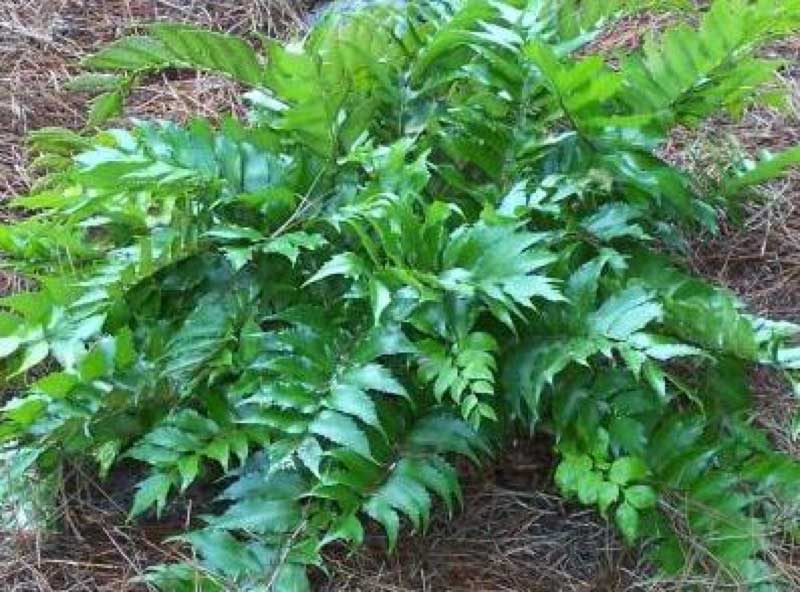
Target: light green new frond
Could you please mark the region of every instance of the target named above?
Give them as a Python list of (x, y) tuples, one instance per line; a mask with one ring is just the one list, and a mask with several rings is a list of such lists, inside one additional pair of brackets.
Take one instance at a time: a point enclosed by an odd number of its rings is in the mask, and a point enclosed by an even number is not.
[(617, 97), (623, 81), (618, 74), (610, 70), (599, 56), (585, 58), (573, 64), (562, 64), (550, 46), (533, 41), (525, 49), (526, 54), (541, 73), (544, 82), (556, 100), (558, 105), (578, 128), (585, 126), (596, 126), (603, 121), (602, 116), (607, 109), (606, 105)]
[(92, 69), (129, 71), (152, 70), (172, 66), (205, 70), (227, 75), (246, 84), (258, 86), (262, 83), (263, 69), (255, 52), (244, 40), (238, 37), (175, 24), (157, 24), (148, 28), (149, 36), (135, 36), (123, 38), (84, 60), (84, 65)]
[(800, 166), (800, 147), (795, 147), (776, 154), (763, 154), (757, 162), (748, 162), (743, 169), (727, 176), (722, 183), (722, 191), (728, 197), (735, 197), (745, 189), (773, 180), (783, 175), (788, 168)]
[(152, 35), (161, 42), (174, 61), (183, 66), (225, 74), (239, 81), (252, 86), (259, 86), (263, 81), (263, 67), (251, 46), (239, 37), (182, 26), (167, 24), (158, 24), (148, 28)]
[(646, 43), (641, 55), (632, 55), (622, 67), (625, 90), (625, 100), (634, 111), (656, 114), (666, 123), (674, 121), (697, 121), (718, 109), (736, 109), (765, 83), (772, 79), (779, 62), (752, 58), (750, 54), (758, 42), (786, 22), (784, 18), (771, 13), (762, 5), (754, 5), (736, 0), (717, 0), (705, 14), (700, 28), (694, 29), (681, 24), (669, 30), (657, 41), (651, 38)]
[(417, 343), (420, 358), (419, 373), (422, 382), (432, 385), (434, 397), (441, 403), (446, 393), (459, 408), (463, 418), (478, 429), (483, 418), (498, 420), (490, 400), (495, 394), (495, 375), (497, 364), (494, 354), (499, 348), (493, 337), (486, 333), (474, 332), (452, 345), (440, 343), (437, 339), (427, 339)]
[(139, 70), (167, 66), (170, 62), (170, 55), (162, 43), (148, 36), (129, 36), (109, 44), (97, 53), (86, 58), (83, 63), (87, 68), (102, 70)]

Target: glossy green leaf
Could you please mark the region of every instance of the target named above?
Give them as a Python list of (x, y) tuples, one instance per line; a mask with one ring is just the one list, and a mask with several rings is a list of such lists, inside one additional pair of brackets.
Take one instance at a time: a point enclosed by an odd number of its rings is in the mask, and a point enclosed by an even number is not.
[(632, 544), (639, 537), (639, 526), (640, 520), (638, 512), (633, 506), (623, 502), (617, 509), (615, 513), (615, 523), (622, 533), (627, 543)]
[(619, 485), (625, 485), (633, 481), (639, 480), (647, 476), (648, 470), (641, 458), (629, 456), (627, 457), (621, 457), (614, 461), (611, 466), (609, 472), (609, 479), (613, 482)]
[(131, 516), (136, 516), (146, 511), (155, 504), (156, 511), (159, 515), (166, 504), (166, 500), (173, 484), (172, 479), (167, 475), (160, 473), (155, 473), (137, 485), (136, 493), (130, 513)]

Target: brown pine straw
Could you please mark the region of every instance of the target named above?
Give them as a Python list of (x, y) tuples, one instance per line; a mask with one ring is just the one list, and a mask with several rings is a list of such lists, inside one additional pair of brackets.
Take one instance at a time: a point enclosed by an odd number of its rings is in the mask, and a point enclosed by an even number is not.
[[(0, 199), (25, 191), (32, 183), (32, 173), (27, 168), (23, 137), (30, 131), (45, 126), (61, 126), (77, 129), (83, 125), (87, 95), (64, 91), (64, 83), (78, 71), (79, 59), (105, 43), (135, 30), (135, 26), (158, 21), (177, 21), (234, 33), (254, 32), (280, 38), (307, 26), (307, 12), (317, 1), (311, 0), (0, 0)], [(207, 75), (175, 73), (154, 78), (132, 96), (126, 116), (159, 117), (182, 120), (194, 115), (218, 115), (238, 109), (237, 86), (227, 80)]]
[[(330, 573), (315, 575), (316, 590), (358, 592), (675, 592), (692, 589), (715, 591), (728, 590), (714, 574), (698, 580), (687, 573), (659, 582), (643, 554), (624, 547), (609, 524), (595, 512), (565, 501), (551, 488), (553, 464), (548, 441), (517, 442), (494, 469), (466, 470), (465, 507), (449, 522), (440, 506), (426, 535), (404, 535), (395, 554), (387, 558), (380, 529), (370, 529), (366, 549), (351, 556), (343, 547), (329, 554)], [(41, 126), (66, 126), (77, 130), (83, 125), (86, 96), (63, 90), (80, 57), (146, 21), (178, 20), (238, 33), (257, 31), (278, 37), (305, 26), (308, 0), (0, 0), (0, 201), (27, 190), (36, 174), (28, 169), (23, 136)], [(194, 508), (202, 504), (202, 490), (184, 504), (171, 506), (162, 521), (127, 522), (132, 487), (140, 477), (125, 468), (101, 483), (86, 468), (70, 467), (47, 531), (29, 532), (12, 524), (0, 524), (0, 589), (4, 592), (47, 592), (148, 590), (129, 581), (154, 564), (189, 559), (186, 549), (165, 539), (193, 524)], [(800, 322), (800, 174), (794, 173), (764, 189), (761, 202), (746, 206), (741, 224), (726, 223), (720, 237), (700, 236), (692, 243), (688, 261), (696, 271), (731, 288), (760, 312)], [(740, 123), (721, 116), (698, 130), (681, 130), (664, 150), (667, 158), (696, 173), (717, 177), (738, 160), (764, 148), (775, 150), (800, 144), (800, 37), (768, 50), (791, 63), (780, 74), (793, 99), (786, 110), (750, 109)], [(240, 112), (239, 88), (228, 80), (206, 75), (172, 73), (155, 77), (133, 95), (125, 115), (183, 120), (197, 114), (215, 117), (224, 112)], [(791, 432), (790, 417), (799, 410), (780, 375), (759, 368), (751, 377), (758, 404), (757, 419), (779, 448), (799, 457), (800, 446)], [(628, 19), (595, 43), (613, 61), (618, 52), (638, 48), (644, 32), (661, 30), (674, 20), (670, 16), (646, 15)], [(800, 591), (800, 546), (778, 532), (768, 558)], [(710, 565), (708, 551), (686, 534), (686, 543), (695, 564)], [(25, 288), (20, 278), (0, 273), (0, 295)], [(680, 530), (680, 500), (669, 500), (665, 506)], [(0, 207), (0, 220), (16, 214)], [(784, 522), (794, 524), (797, 517), (789, 514)]]

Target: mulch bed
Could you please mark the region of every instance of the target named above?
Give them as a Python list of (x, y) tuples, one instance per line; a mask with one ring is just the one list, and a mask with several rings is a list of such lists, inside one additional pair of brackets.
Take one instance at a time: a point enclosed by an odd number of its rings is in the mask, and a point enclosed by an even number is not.
[[(427, 535), (405, 536), (395, 554), (387, 559), (380, 530), (371, 531), (365, 551), (351, 557), (342, 549), (330, 556), (331, 577), (318, 577), (317, 590), (364, 592), (452, 591), (456, 592), (677, 591), (691, 588), (721, 590), (714, 582), (654, 581), (649, 567), (637, 553), (624, 549), (614, 532), (595, 512), (566, 503), (551, 487), (552, 459), (547, 440), (518, 442), (494, 468), (466, 471), (465, 509), (451, 521), (436, 519)], [(35, 175), (28, 169), (23, 137), (30, 130), (45, 126), (82, 127), (86, 97), (63, 89), (81, 56), (145, 21), (178, 20), (235, 32), (260, 31), (274, 36), (303, 27), (312, 0), (195, 0), (0, 0), (0, 202), (28, 189)], [(165, 540), (192, 521), (193, 503), (174, 508), (162, 522), (126, 523), (126, 497), (134, 483), (118, 473), (102, 484), (77, 467), (72, 468), (54, 518), (63, 527), (52, 533), (0, 530), (0, 589), (11, 592), (146, 590), (130, 581), (151, 565), (182, 558), (183, 548)], [(731, 288), (758, 311), (800, 322), (800, 174), (794, 173), (766, 188), (761, 203), (746, 206), (740, 224), (726, 226), (718, 237), (699, 237), (691, 246), (688, 261), (696, 271)], [(664, 150), (667, 157), (688, 170), (713, 175), (761, 149), (777, 150), (800, 142), (800, 44), (800, 37), (769, 50), (793, 63), (781, 75), (793, 98), (786, 110), (758, 109), (748, 111), (740, 123), (722, 117), (696, 130), (681, 130)], [(133, 94), (125, 115), (184, 119), (193, 114), (209, 115), (238, 109), (238, 88), (231, 82), (210, 76), (169, 73), (158, 77)], [(798, 456), (800, 449), (788, 420), (799, 408), (783, 381), (772, 373), (760, 370), (752, 375), (762, 423), (780, 448)], [(646, 31), (659, 30), (671, 21), (662, 17), (634, 17), (595, 43), (613, 59), (614, 52), (637, 47)], [(777, 562), (800, 583), (800, 551), (788, 542)], [(0, 294), (21, 288), (17, 279), (0, 275)]]
[[(24, 138), (29, 131), (46, 126), (60, 126), (77, 129), (84, 124), (86, 95), (65, 91), (64, 84), (77, 71), (80, 58), (95, 50), (103, 44), (130, 32), (138, 25), (159, 21), (185, 22), (233, 33), (257, 32), (279, 37), (304, 27), (307, 12), (318, 0), (141, 0), (0, 0), (0, 199), (25, 191), (33, 180), (26, 166)], [(158, 77), (134, 94), (125, 115), (184, 119), (191, 114), (199, 115), (223, 112), (234, 103), (236, 88), (232, 83), (211, 76), (172, 74)]]

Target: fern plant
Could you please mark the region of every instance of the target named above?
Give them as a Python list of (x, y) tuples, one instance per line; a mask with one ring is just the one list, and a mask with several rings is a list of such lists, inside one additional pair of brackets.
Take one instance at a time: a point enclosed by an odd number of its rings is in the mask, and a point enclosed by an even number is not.
[[(45, 128), (31, 138), (46, 174), (32, 192), (13, 203), (28, 214), (0, 228), (4, 265), (31, 279), (36, 289), (2, 298), (0, 350), (5, 380), (15, 394), (3, 407), (0, 440), (9, 470), (8, 497), (25, 476), (52, 483), (63, 463), (92, 461), (102, 476), (124, 459), (144, 467), (130, 516), (161, 511), (191, 487), (219, 487), (218, 499), (180, 538), (194, 548), (196, 561), (153, 568), (146, 579), (164, 591), (308, 591), (308, 568), (324, 569), (323, 550), (332, 543), (360, 546), (367, 521), (379, 522), (392, 549), (404, 524), (424, 532), (436, 504), (454, 513), (461, 498), (454, 458), (486, 462), (516, 430), (548, 432), (560, 460), (554, 478), (560, 490), (613, 520), (629, 543), (642, 542), (665, 572), (716, 561), (723, 578), (759, 591), (782, 589), (782, 581), (765, 560), (779, 507), (798, 504), (800, 468), (752, 425), (746, 368), (759, 363), (787, 372), (800, 367), (795, 325), (750, 315), (731, 294), (681, 270), (681, 236), (695, 228), (713, 230), (719, 217), (759, 184), (800, 160), (796, 149), (730, 174), (712, 194), (699, 194), (690, 178), (655, 155), (672, 128), (775, 97), (769, 84), (782, 62), (760, 57), (759, 46), (798, 29), (798, 0), (716, 0), (693, 28), (681, 25), (651, 39), (613, 70), (598, 56), (579, 52), (611, 19), (649, 3), (540, 0), (419, 0), (403, 6), (391, 1), (320, 21), (304, 40), (285, 45), (263, 38), (257, 47), (238, 37), (162, 23), (115, 42), (88, 59), (76, 87), (98, 90), (85, 134)], [(165, 68), (197, 68), (230, 77), (247, 86), (248, 119), (225, 118), (221, 124), (135, 121), (129, 128), (100, 129), (140, 79)]]

